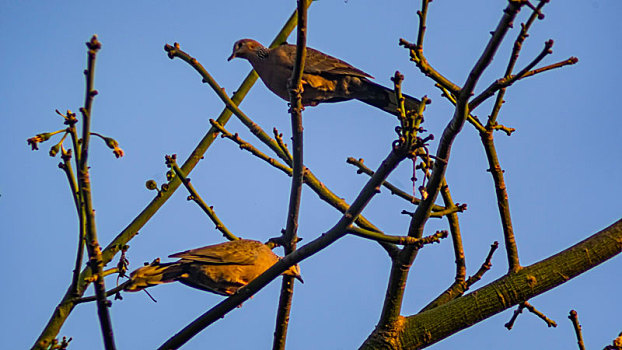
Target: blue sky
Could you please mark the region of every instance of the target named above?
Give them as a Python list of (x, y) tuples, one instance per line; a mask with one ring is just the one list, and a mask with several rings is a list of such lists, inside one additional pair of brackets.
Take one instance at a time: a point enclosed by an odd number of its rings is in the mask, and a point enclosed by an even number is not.
[[(162, 46), (175, 42), (200, 61), (230, 94), (251, 69), (245, 60), (226, 61), (235, 40), (250, 37), (267, 45), (295, 8), (294, 1), (197, 2), (145, 1), (99, 3), (0, 1), (0, 42), (4, 53), (0, 61), (0, 114), (3, 124), (0, 146), (5, 154), (0, 181), (0, 250), (5, 260), (0, 336), (7, 349), (27, 348), (33, 343), (69, 284), (74, 260), (77, 222), (65, 177), (47, 153), (51, 143), (32, 153), (25, 139), (63, 126), (54, 109), (77, 111), (83, 102), (86, 42), (95, 32), (103, 44), (96, 67), (93, 131), (116, 138), (127, 155), (118, 161), (104, 145), (94, 139), (90, 161), (99, 238), (104, 245), (117, 235), (155, 195), (144, 187), (145, 180), (165, 181), (164, 155), (174, 153), (184, 160), (222, 109), (222, 103), (185, 62), (168, 59)], [(518, 130), (511, 137), (495, 134), (506, 179), (521, 261), (526, 266), (566, 248), (620, 219), (622, 124), (618, 109), (622, 25), (618, 18), (622, 5), (617, 0), (581, 1), (553, 1), (545, 7), (546, 19), (534, 24), (517, 67), (525, 66), (542, 48), (545, 40), (555, 39), (554, 53), (545, 59), (544, 65), (577, 55), (580, 63), (519, 82), (508, 91), (499, 121)], [(389, 259), (377, 244), (354, 237), (347, 237), (300, 264), (306, 284), (296, 286), (288, 343), (290, 349), (351, 349), (359, 346), (377, 323), (387, 282)], [(308, 45), (342, 59), (376, 77), (376, 81), (388, 86), (395, 69), (405, 74), (404, 91), (413, 96), (428, 95), (433, 101), (426, 111), (426, 128), (438, 138), (451, 115), (451, 106), (409, 60), (407, 51), (397, 46), (398, 38), (416, 39), (418, 2), (327, 1), (314, 2), (309, 11)], [(513, 313), (511, 309), (436, 344), (434, 349), (477, 348), (573, 348), (576, 344), (567, 311), (578, 310), (588, 348), (603, 348), (622, 330), (619, 279), (622, 262), (620, 256), (530, 302), (559, 324), (551, 330), (532, 314), (523, 314), (509, 333), (503, 326)], [(286, 220), (289, 179), (226, 140), (218, 139), (190, 177), (198, 190), (231, 230), (242, 237), (263, 240), (278, 235)], [(374, 169), (389, 152), (396, 120), (358, 101), (307, 108), (304, 114), (306, 165), (332, 190), (351, 202), (367, 179), (344, 162), (347, 157), (363, 158)], [(460, 215), (469, 275), (477, 270), (493, 241), (502, 239), (491, 179), (477, 132), (468, 124), (455, 142), (447, 176), (455, 202), (468, 203), (468, 210)], [(483, 0), (474, 2), (434, 1), (430, 7), (425, 52), (430, 63), (456, 83), (462, 84), (501, 16), (506, 1)], [(142, 293), (128, 294), (110, 308), (119, 349), (154, 348), (223, 298), (178, 284), (151, 288), (157, 304)], [(180, 189), (130, 243), (129, 257), (132, 269), (158, 257), (223, 240), (212, 224)], [(185, 348), (270, 348), (280, 283), (275, 282), (189, 342)], [(421, 251), (410, 274), (402, 314), (414, 314), (453, 281), (453, 257), (449, 240)], [(240, 107), (268, 132), (275, 126), (290, 140), (287, 104), (258, 83)], [(77, 306), (60, 333), (74, 338), (71, 349), (102, 348), (95, 304)], [(331, 227), (340, 215), (304, 188), (299, 233), (306, 243)], [(399, 213), (409, 205), (383, 190), (363, 213), (387, 233), (404, 234), (409, 219)], [(502, 75), (518, 28), (518, 22), (480, 83), (477, 92)], [(475, 288), (495, 280), (507, 270), (502, 248), (493, 259), (494, 267)], [(389, 180), (408, 190), (412, 167), (404, 163)], [(258, 144), (240, 122), (233, 119), (226, 128)], [(447, 228), (444, 221), (432, 220), (425, 232)], [(488, 103), (476, 111), (484, 119), (491, 109)], [(530, 11), (524, 10), (519, 19), (523, 22)]]

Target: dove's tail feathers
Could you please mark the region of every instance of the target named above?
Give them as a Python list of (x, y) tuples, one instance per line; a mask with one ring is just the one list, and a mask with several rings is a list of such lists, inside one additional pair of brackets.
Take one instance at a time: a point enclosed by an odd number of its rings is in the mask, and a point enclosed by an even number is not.
[(173, 282), (185, 277), (188, 275), (184, 272), (183, 265), (176, 262), (174, 263), (167, 263), (161, 264), (157, 261), (143, 267), (139, 268), (131, 273), (129, 283), (124, 288), (125, 291), (133, 292), (141, 290), (155, 285)]
[[(356, 99), (383, 110), (388, 113), (399, 116), (397, 99), (394, 90), (385, 87), (370, 81), (366, 81), (365, 88), (365, 93), (360, 94), (361, 96)], [(420, 104), (420, 100), (410, 96), (403, 94), (404, 100), (405, 98), (404, 105), (406, 110), (415, 110)]]

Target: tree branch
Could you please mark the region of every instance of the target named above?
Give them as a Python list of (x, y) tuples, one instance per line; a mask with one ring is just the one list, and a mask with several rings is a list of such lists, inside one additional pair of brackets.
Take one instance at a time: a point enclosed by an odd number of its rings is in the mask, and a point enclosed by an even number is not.
[(391, 343), (386, 341), (386, 336), (376, 330), (359, 349), (420, 349), (435, 343), (515, 305), (521, 303), (558, 286), (612, 258), (622, 252), (622, 219), (610, 226), (573, 246), (544, 260), (523, 268), (519, 272), (507, 275), (483, 287), (464, 296), (430, 310), (411, 316), (400, 318), (400, 327), (397, 334), (391, 334)]
[[(285, 256), (296, 250), (298, 222), (304, 174), (303, 154), (302, 91), (302, 76), (304, 71), (306, 56), (307, 5), (305, 0), (297, 0), (297, 10), (298, 18), (296, 55), (292, 75), (289, 82), (290, 108), (291, 119), (293, 156), (292, 163), (292, 177), (286, 226), (283, 238)], [(280, 294), (273, 340), (273, 350), (283, 350), (285, 347), (294, 287), (294, 276), (283, 276)]]
[(208, 206), (194, 188), (190, 181), (176, 163), (176, 154), (171, 156), (166, 156), (166, 164), (173, 170), (177, 177), (179, 177), (190, 194), (188, 199), (193, 201), (205, 212), (215, 225), (216, 229), (222, 232), (223, 236), (229, 240), (235, 240), (240, 239), (227, 229), (227, 228), (218, 217), (215, 213), (212, 207)]
[(82, 207), (81, 211), (85, 218), (86, 236), (85, 234), (87, 252), (89, 256), (89, 265), (93, 272), (95, 279), (94, 284), (95, 294), (97, 298), (97, 308), (104, 344), (106, 350), (112, 350), (116, 349), (111, 321), (108, 309), (109, 303), (106, 297), (106, 290), (103, 275), (103, 262), (101, 250), (97, 237), (94, 208), (93, 210), (88, 161), (88, 155), (90, 140), (90, 126), (93, 97), (97, 95), (97, 91), (93, 89), (96, 54), (101, 47), (101, 44), (94, 35), (87, 44), (88, 50), (88, 58), (87, 69), (85, 70), (86, 80), (85, 106), (80, 109), (83, 118), (82, 131), (81, 148), (78, 171), (78, 187), (82, 201)]

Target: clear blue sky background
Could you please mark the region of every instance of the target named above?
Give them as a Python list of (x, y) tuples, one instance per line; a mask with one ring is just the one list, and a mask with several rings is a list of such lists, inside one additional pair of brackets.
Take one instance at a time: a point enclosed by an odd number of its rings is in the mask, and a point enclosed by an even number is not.
[[(185, 62), (167, 59), (162, 46), (176, 41), (201, 62), (230, 94), (251, 68), (245, 60), (226, 61), (234, 41), (247, 36), (268, 44), (294, 9), (294, 1), (254, 1), (204, 2), (142, 1), (101, 3), (0, 1), (0, 77), (1, 147), (4, 159), (0, 179), (0, 252), (4, 260), (0, 321), (0, 341), (5, 349), (26, 349), (33, 343), (69, 284), (74, 260), (77, 222), (66, 180), (47, 153), (50, 141), (32, 153), (25, 139), (63, 126), (53, 109), (77, 111), (83, 102), (86, 41), (96, 32), (103, 44), (97, 64), (93, 130), (117, 138), (127, 155), (118, 161), (104, 145), (95, 140), (90, 158), (99, 238), (104, 245), (117, 235), (155, 195), (144, 188), (145, 180), (165, 181), (164, 155), (175, 153), (184, 160), (221, 110), (223, 105)], [(545, 6), (546, 20), (535, 23), (518, 66), (525, 66), (551, 37), (556, 43), (545, 65), (576, 55), (580, 63), (520, 82), (509, 91), (499, 121), (518, 130), (512, 137), (495, 134), (505, 174), (522, 264), (528, 265), (565, 249), (620, 218), (622, 155), (619, 99), (622, 22), (618, 19), (622, 6), (618, 0), (554, 1)], [(358, 347), (377, 324), (387, 282), (389, 259), (376, 243), (348, 236), (300, 265), (306, 284), (296, 286), (288, 344), (289, 349), (350, 349)], [(426, 113), (426, 127), (438, 138), (451, 115), (451, 106), (409, 60), (407, 51), (397, 45), (400, 36), (415, 41), (419, 1), (321, 1), (310, 6), (308, 45), (350, 62), (388, 85), (395, 69), (405, 74), (404, 91), (414, 96), (429, 95), (433, 101)], [(601, 349), (622, 331), (620, 291), (620, 256), (530, 302), (559, 324), (552, 330), (532, 314), (522, 314), (511, 332), (502, 327), (512, 314), (511, 309), (436, 344), (435, 349), (526, 348), (574, 348), (576, 340), (567, 315), (572, 308), (578, 310), (588, 349)], [(193, 183), (230, 229), (242, 237), (263, 240), (278, 235), (286, 220), (289, 178), (220, 138), (192, 174)], [(374, 169), (389, 152), (396, 120), (362, 103), (349, 102), (308, 108), (304, 113), (306, 163), (330, 189), (351, 202), (367, 179), (345, 163), (346, 156), (361, 157)], [(492, 183), (477, 132), (468, 124), (456, 140), (447, 177), (455, 201), (468, 204), (468, 211), (460, 215), (469, 275), (476, 271), (494, 240), (502, 240)], [(158, 302), (153, 304), (144, 293), (126, 294), (123, 301), (114, 301), (111, 311), (118, 349), (153, 349), (223, 298), (173, 283), (150, 290)], [(461, 85), (499, 20), (507, 1), (434, 1), (430, 9), (425, 51), (432, 65)], [(130, 244), (131, 268), (178, 251), (223, 241), (213, 225), (180, 189)], [(261, 349), (270, 348), (280, 282), (273, 283), (187, 344), (186, 349)], [(413, 314), (453, 282), (453, 259), (450, 240), (422, 250), (410, 275), (402, 314)], [(240, 107), (268, 132), (275, 126), (290, 139), (287, 105), (259, 83)], [(102, 349), (95, 304), (78, 305), (59, 334), (73, 337), (72, 349)], [(404, 234), (409, 220), (399, 211), (413, 208), (384, 190), (363, 213), (389, 234)], [(305, 188), (299, 234), (308, 242), (331, 227), (340, 215)], [(478, 91), (502, 75), (519, 22), (481, 82)], [(502, 246), (493, 259), (494, 267), (476, 288), (501, 276), (507, 268)], [(389, 179), (408, 190), (411, 165), (403, 164)], [(226, 127), (257, 143), (236, 119)], [(433, 220), (425, 231), (447, 228), (445, 221)], [(481, 119), (489, 114), (490, 104), (476, 110)]]

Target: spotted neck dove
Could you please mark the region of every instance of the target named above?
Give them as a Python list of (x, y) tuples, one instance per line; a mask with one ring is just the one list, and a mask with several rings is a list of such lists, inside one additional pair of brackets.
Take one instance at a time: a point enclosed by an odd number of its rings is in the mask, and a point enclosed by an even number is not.
[[(150, 286), (177, 281), (198, 289), (226, 296), (234, 294), (238, 289), (246, 285), (273, 265), (280, 259), (269, 247), (262, 243), (254, 240), (241, 239), (190, 250), (170, 255), (169, 257), (180, 258), (177, 262), (165, 263), (154, 262), (138, 269), (131, 273), (129, 283), (124, 287), (125, 291), (139, 291)], [(303, 282), (298, 265), (293, 265), (282, 274), (292, 276)]]
[[(314, 106), (320, 103), (331, 102), (337, 102), (355, 99), (376, 107), (394, 115), (399, 115), (394, 91), (369, 80), (372, 76), (341, 60), (308, 47), (302, 80), (303, 89), (302, 96), (303, 106)], [(232, 53), (228, 60), (238, 57), (248, 60), (268, 89), (286, 101), (290, 101), (288, 83), (291, 78), (296, 55), (296, 45), (284, 44), (277, 47), (270, 49), (251, 39), (241, 39), (234, 44)], [(409, 110), (416, 109), (420, 101), (405, 94), (405, 108)]]

